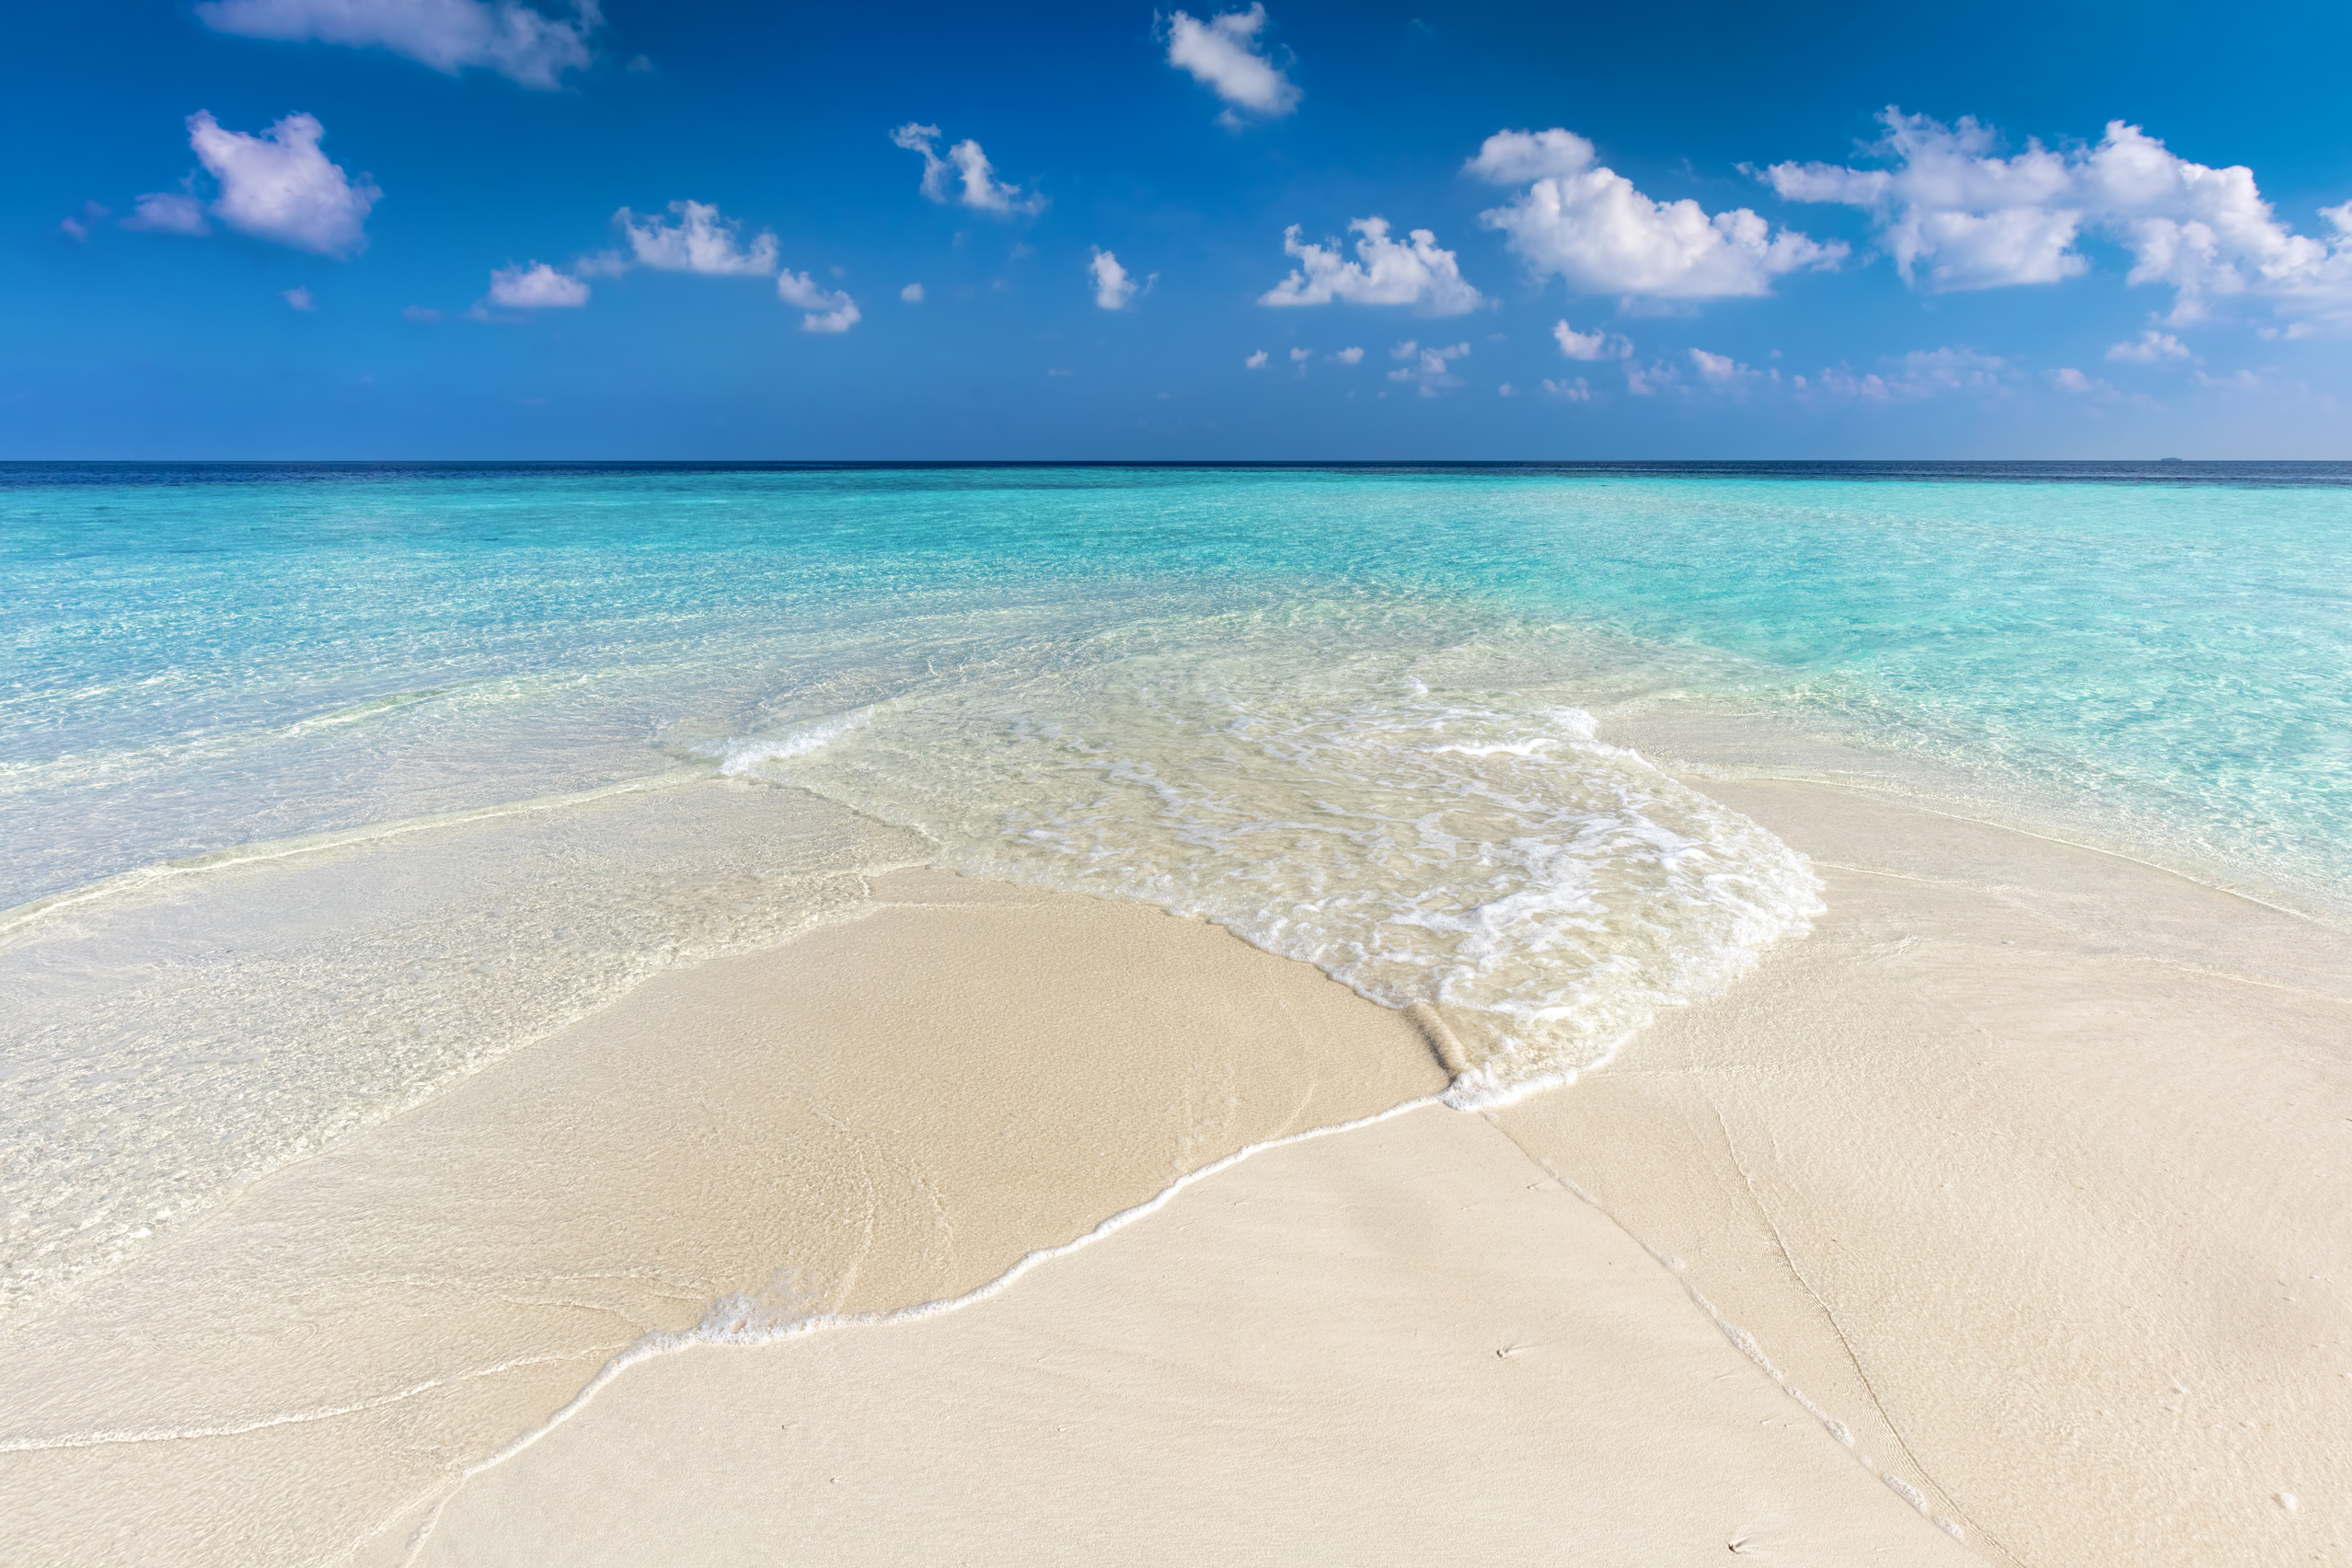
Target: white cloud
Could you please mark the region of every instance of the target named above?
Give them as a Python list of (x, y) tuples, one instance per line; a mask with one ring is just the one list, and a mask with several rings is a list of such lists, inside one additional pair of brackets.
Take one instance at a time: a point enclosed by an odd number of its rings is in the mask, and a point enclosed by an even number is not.
[(1507, 398), (1518, 397), (1518, 388), (1513, 384), (1506, 382), (1499, 385), (1497, 389), (1499, 397)]
[(2175, 336), (2150, 329), (2143, 331), (2139, 339), (2123, 341), (2110, 346), (2104, 356), (2108, 361), (2150, 364), (2171, 360), (2189, 361), (2195, 358), (2190, 350)]
[(1476, 308), (1484, 302), (1478, 291), (1460, 277), (1456, 253), (1439, 248), (1430, 229), (1411, 230), (1409, 245), (1389, 239), (1388, 221), (1377, 216), (1351, 221), (1350, 229), (1359, 234), (1355, 262), (1344, 259), (1338, 238), (1320, 245), (1301, 242), (1301, 225), (1292, 225), (1285, 231), (1285, 252), (1302, 264), (1257, 302), (1265, 306), (1313, 306), (1340, 301), (1370, 305), (1412, 305), (1434, 316), (1458, 315)]
[(199, 18), (215, 30), (249, 37), (294, 41), (312, 40), (355, 47), (382, 47), (452, 75), (472, 65), (498, 72), (526, 86), (550, 90), (559, 86), (564, 72), (585, 67), (594, 58), (589, 37), (602, 22), (595, 0), (580, 0), (569, 18), (559, 19), (512, 0), (201, 0), (194, 8)]
[(138, 197), (133, 212), (121, 222), (128, 229), (196, 236), (207, 236), (211, 231), (201, 203), (190, 195), (177, 193), (149, 193)]
[[(1042, 195), (1022, 192), (1018, 186), (997, 180), (992, 166), (977, 141), (968, 139), (952, 145), (943, 159), (935, 149), (941, 133), (939, 127), (911, 121), (891, 132), (891, 141), (900, 148), (920, 154), (926, 165), (920, 189), (925, 197), (940, 203), (955, 202), (980, 211), (1005, 216), (1032, 215), (1043, 211), (1047, 202)], [(952, 188), (960, 180), (961, 191)]]
[(531, 309), (581, 307), (589, 303), (590, 286), (579, 279), (559, 271), (547, 263), (533, 261), (527, 265), (493, 270), (488, 302), (507, 308)]
[(636, 263), (654, 270), (688, 271), (705, 275), (767, 276), (777, 271), (778, 248), (775, 235), (763, 231), (746, 247), (740, 241), (741, 222), (724, 218), (716, 205), (686, 200), (670, 202), (668, 209), (679, 221), (665, 225), (658, 215), (639, 216), (624, 206), (613, 218), (627, 233)]
[(289, 114), (259, 137), (222, 129), (208, 111), (189, 117), (191, 148), (222, 188), (211, 212), (230, 227), (264, 239), (330, 256), (347, 257), (365, 248), (364, 221), (381, 191), (365, 177), (354, 183), (318, 149), (324, 126), (309, 113)]
[[(1262, 3), (1253, 3), (1248, 11), (1227, 12), (1203, 22), (1178, 9), (1166, 26), (1168, 64), (1185, 70), (1230, 106), (1267, 117), (1279, 117), (1296, 110), (1302, 93), (1265, 54), (1261, 35), (1268, 18)], [(1220, 119), (1229, 126), (1239, 123), (1229, 109)]]
[(1487, 138), (1477, 156), (1467, 161), (1462, 172), (1498, 185), (1514, 185), (1579, 173), (1593, 163), (1597, 152), (1591, 141), (1563, 129), (1554, 128), (1539, 133), (1500, 132)]
[(298, 312), (310, 313), (316, 310), (315, 298), (306, 287), (297, 286), (282, 292), (281, 296), (291, 308)]
[[(1847, 366), (1824, 368), (1815, 379), (1813, 389), (1837, 396), (1858, 398), (1868, 401), (1891, 401), (1963, 393), (2000, 394), (2015, 375), (2015, 368), (2002, 359), (1963, 347), (1945, 347), (1929, 351), (1917, 351), (1884, 362), (1885, 371), (1857, 375)], [(1801, 376), (1795, 381), (1799, 390), (1808, 390)]]
[(1471, 353), (1470, 346), (1465, 341), (1449, 347), (1423, 349), (1415, 340), (1405, 340), (1390, 350), (1391, 357), (1412, 362), (1389, 373), (1388, 380), (1416, 384), (1422, 397), (1435, 397), (1439, 389), (1460, 385), (1459, 379), (1450, 374), (1449, 362)]
[(1555, 324), (1553, 335), (1562, 355), (1572, 360), (1590, 362), (1631, 357), (1634, 345), (1622, 335), (1609, 334), (1597, 329), (1589, 333), (1578, 333), (1563, 317)]
[(1594, 395), (1585, 378), (1579, 376), (1571, 381), (1545, 379), (1540, 382), (1542, 390), (1547, 394), (1573, 401), (1589, 401)]
[(778, 274), (777, 287), (778, 297), (789, 305), (805, 311), (801, 329), (815, 333), (839, 333), (846, 332), (862, 317), (853, 299), (847, 292), (824, 290), (806, 272), (797, 274), (787, 269)]
[(2070, 394), (2087, 394), (2107, 388), (2107, 384), (2091, 378), (2079, 369), (2062, 366), (2046, 374), (2051, 386), (2058, 391)]
[(1463, 171), (1498, 184), (1532, 183), (1506, 205), (1481, 213), (1481, 222), (1507, 235), (1507, 244), (1539, 277), (1557, 274), (1576, 292), (1662, 299), (1694, 299), (1769, 294), (1772, 278), (1801, 269), (1833, 266), (1848, 253), (1843, 244), (1823, 244), (1785, 227), (1775, 234), (1768, 222), (1746, 207), (1709, 215), (1695, 201), (1653, 202), (1620, 174), (1592, 163), (1593, 146), (1582, 137), (1557, 128), (1540, 133), (1503, 132), (1488, 138)]
[(1847, 203), (1873, 213), (1881, 241), (1908, 282), (1932, 290), (1962, 290), (2057, 282), (2086, 272), (2092, 260), (2076, 247), (2084, 231), (2100, 233), (2120, 243), (2133, 258), (2127, 283), (2168, 283), (2176, 291), (2173, 322), (2200, 319), (2213, 298), (2244, 294), (2266, 299), (2280, 315), (2352, 323), (2352, 203), (2322, 212), (2337, 232), (2326, 241), (2298, 235), (2278, 222), (2244, 166), (2218, 169), (2180, 158), (2137, 126), (2114, 120), (2095, 146), (2058, 152), (2033, 141), (2012, 156), (1995, 156), (1996, 133), (1968, 117), (1951, 126), (1891, 107), (1881, 116), (1888, 133), (1867, 150), (1894, 167), (1861, 168), (1818, 163), (1774, 165), (1763, 176), (1787, 200)]
[(899, 297), (906, 303), (917, 304), (922, 303), (925, 298), (924, 285), (919, 281), (906, 285), (900, 291)]
[(1758, 379), (1759, 373), (1731, 357), (1692, 347), (1687, 352), (1703, 384), (1721, 389), (1739, 387)]
[[(575, 272), (619, 275), (632, 265), (709, 276), (776, 277), (778, 298), (804, 312), (801, 329), (819, 333), (844, 333), (862, 318), (860, 311), (848, 293), (823, 288), (810, 273), (778, 269), (779, 247), (774, 233), (763, 230), (745, 243), (741, 221), (725, 217), (717, 205), (682, 199), (667, 204), (674, 222), (620, 208), (614, 218), (628, 238), (631, 254), (627, 259), (613, 252), (589, 258), (575, 266)], [(920, 283), (901, 290), (901, 298), (918, 303), (924, 295)]]
[(1105, 310), (1122, 310), (1136, 297), (1141, 285), (1132, 279), (1113, 252), (1095, 248), (1088, 268), (1097, 306)]
[(1248, 356), (1243, 363), (1245, 369), (1253, 370), (1262, 368), (1267, 364), (1269, 356), (1265, 351), (1260, 350)]
[(1295, 363), (1303, 363), (1312, 356), (1312, 350), (1305, 348), (1295, 347), (1288, 351), (1290, 360)]
[(420, 324), (435, 324), (444, 319), (443, 312), (434, 308), (411, 305), (404, 308), (401, 314), (405, 319)]
[(1365, 357), (1365, 350), (1359, 346), (1352, 346), (1336, 352), (1327, 356), (1330, 361), (1347, 365), (1360, 364)]

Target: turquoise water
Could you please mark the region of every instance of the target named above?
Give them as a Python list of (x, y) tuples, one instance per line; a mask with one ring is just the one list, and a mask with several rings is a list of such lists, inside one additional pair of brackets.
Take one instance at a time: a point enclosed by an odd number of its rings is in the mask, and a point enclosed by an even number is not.
[[(0, 467), (0, 574), (10, 602), (0, 705), (0, 1000), (7, 1003), (4, 1296), (78, 1278), (254, 1176), (409, 1104), (667, 965), (855, 911), (862, 871), (915, 859), (1200, 914), (1391, 1005), (1436, 1005), (1472, 1057), (1460, 1096), (1507, 1094), (1599, 1062), (1659, 1009), (1716, 990), (1820, 909), (1811, 867), (1773, 836), (1610, 741), (1631, 717), (1741, 715), (1854, 747), (1879, 785), (1925, 788), (2332, 916), (2352, 904), (2352, 468), (2120, 467), (1422, 469), (281, 467)], [(870, 836), (812, 847), (777, 824), (785, 790), (858, 812)], [(352, 838), (336, 861), (286, 850), (318, 834)], [(468, 827), (413, 831), (423, 819), (487, 812)], [(209, 855), (236, 872), (154, 870)]]
[(1755, 477), (1735, 473), (1067, 469), (725, 472), (598, 470), (9, 469), (0, 476), (0, 572), (12, 600), (0, 715), (0, 794), (8, 820), (1, 907), (150, 862), (249, 842), (569, 790), (661, 770), (707, 737), (766, 734), (882, 699), (1105, 656), (1109, 643), (1240, 621), (1409, 655), (1483, 645), (1501, 662), (1586, 679), (1597, 704), (1667, 689), (1732, 696), (1882, 746), (1913, 750), (2106, 815), (2118, 834), (2191, 853), (2227, 873), (2325, 895), (2352, 884), (2352, 492), (2330, 467), (2238, 470), (2302, 483), (2150, 483)]

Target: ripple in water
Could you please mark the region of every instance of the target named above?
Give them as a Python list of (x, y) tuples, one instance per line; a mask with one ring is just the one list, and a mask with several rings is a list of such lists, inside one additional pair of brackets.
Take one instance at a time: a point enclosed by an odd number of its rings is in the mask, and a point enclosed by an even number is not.
[(969, 873), (1138, 901), (1215, 921), (1266, 950), (1314, 963), (1375, 1002), (1436, 1005), (1470, 1060), (1453, 1091), (1458, 1103), (1504, 1097), (1595, 1066), (1661, 1009), (1720, 990), (1775, 940), (1804, 931), (1822, 904), (1805, 859), (1753, 823), (1676, 781), (1632, 752), (1597, 741), (1592, 717), (1540, 690), (1516, 696), (1479, 681), (1476, 653), (1326, 658), (1291, 645), (1223, 654), (1206, 635), (1193, 651), (1182, 646), (896, 700), (767, 737), (740, 737), (711, 748), (726, 771), (785, 779), (934, 839), (944, 862)]

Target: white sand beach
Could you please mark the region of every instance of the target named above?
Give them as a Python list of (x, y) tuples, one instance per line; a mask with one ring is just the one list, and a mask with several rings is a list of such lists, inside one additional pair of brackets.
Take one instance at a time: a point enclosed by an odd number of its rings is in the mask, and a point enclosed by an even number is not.
[[(1429, 1104), (1321, 1138), (1282, 1140), (1427, 1099), (1447, 1077), (1417, 1022), (1196, 920), (917, 870), (871, 879), (870, 912), (773, 948), (673, 971), (422, 1106), (256, 1183), (203, 1222), (6, 1335), (6, 1556), (38, 1562), (1717, 1561), (2240, 1563), (2343, 1560), (2352, 1530), (2352, 1003), (2340, 934), (2155, 869), (1836, 783), (1700, 778), (1816, 860), (1829, 912), (1724, 996), (1665, 1016), (1604, 1068), (1486, 1115)], [(988, 1283), (1239, 1150), (1271, 1146), (991, 1293)], [(734, 1339), (644, 1355), (574, 1399), (617, 1355), (709, 1321)], [(958, 1309), (778, 1335), (791, 1322), (968, 1298)]]

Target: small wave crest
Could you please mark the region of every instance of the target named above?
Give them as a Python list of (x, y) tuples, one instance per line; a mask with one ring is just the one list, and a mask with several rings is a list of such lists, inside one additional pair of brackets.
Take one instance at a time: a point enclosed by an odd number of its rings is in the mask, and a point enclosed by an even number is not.
[(283, 736), (292, 737), (363, 722), (447, 696), (451, 688), (434, 687), (387, 695), (345, 706), (294, 721), (281, 732)]
[(1453, 1101), (1492, 1104), (1602, 1062), (1658, 1010), (1721, 989), (1774, 940), (1804, 931), (1821, 907), (1818, 882), (1804, 859), (1759, 826), (1597, 736), (1594, 718), (1551, 688), (1500, 686), (1469, 653), (1391, 658), (1274, 648), (1209, 656), (1162, 649), (1086, 669), (1060, 666), (836, 715), (767, 740), (722, 743), (722, 770), (786, 779), (934, 839), (945, 862), (966, 872), (1146, 902), (1216, 922), (1266, 950), (1312, 963), (1369, 998), (1390, 1007), (1433, 1006), (1462, 1047)]
[(799, 725), (776, 737), (734, 737), (701, 743), (693, 749), (696, 755), (717, 762), (721, 776), (741, 777), (755, 773), (761, 767), (813, 754), (850, 732), (870, 725), (880, 705), (870, 705)]

